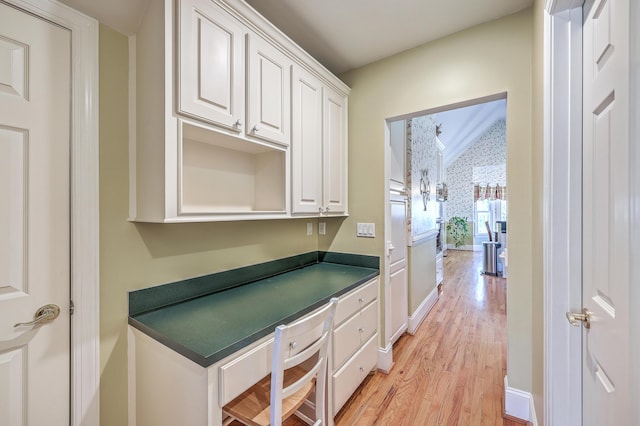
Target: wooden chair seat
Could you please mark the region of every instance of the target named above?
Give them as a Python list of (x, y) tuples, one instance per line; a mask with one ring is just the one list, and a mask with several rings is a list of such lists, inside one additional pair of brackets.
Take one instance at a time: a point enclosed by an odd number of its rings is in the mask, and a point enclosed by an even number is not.
[[(270, 403), (271, 375), (268, 375), (259, 382), (227, 404), (223, 410), (233, 417), (248, 425), (255, 426), (266, 426), (270, 424)], [(294, 414), (314, 390), (314, 385), (315, 381), (310, 381), (301, 389), (290, 397), (283, 400), (282, 405), (283, 418), (287, 418)], [(284, 378), (284, 386), (289, 386), (303, 376), (307, 372), (302, 367), (297, 366), (285, 371)]]

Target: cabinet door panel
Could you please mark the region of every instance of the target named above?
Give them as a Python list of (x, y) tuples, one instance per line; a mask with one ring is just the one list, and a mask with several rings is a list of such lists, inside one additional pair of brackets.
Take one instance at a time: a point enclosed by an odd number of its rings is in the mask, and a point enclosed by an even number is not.
[(323, 103), (323, 117), (324, 181), (323, 189), (324, 195), (324, 205), (326, 213), (345, 213), (347, 209), (347, 153), (346, 149), (347, 127), (347, 99), (325, 87)]
[(292, 160), (292, 213), (318, 213), (322, 202), (322, 130), (321, 126), (322, 116), (322, 85), (320, 81), (298, 67), (294, 67), (292, 73), (293, 81), (292, 88), (292, 140), (291, 144)]
[(178, 89), (179, 93), (178, 112), (239, 132), (241, 127), (236, 123), (243, 123), (244, 90), (243, 85), (243, 31), (237, 22), (212, 3), (195, 0), (185, 0), (180, 3), (179, 53), (180, 59)]
[(292, 63), (285, 55), (269, 43), (250, 33), (247, 38), (249, 56), (248, 75), (248, 112), (247, 135), (253, 137), (289, 146), (290, 138), (290, 126), (291, 88), (290, 83)]

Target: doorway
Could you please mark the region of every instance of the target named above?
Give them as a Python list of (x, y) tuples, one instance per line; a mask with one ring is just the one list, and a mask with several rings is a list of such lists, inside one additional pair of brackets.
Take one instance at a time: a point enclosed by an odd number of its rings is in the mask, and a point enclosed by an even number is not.
[[(385, 221), (385, 231), (387, 243), (385, 265), (386, 296), (390, 302), (384, 316), (389, 319), (387, 336), (393, 336), (386, 342), (388, 350), (399, 335), (394, 324), (400, 316), (407, 318), (407, 331), (413, 335), (436, 302), (443, 283), (447, 289), (443, 258), (449, 248), (470, 250), (481, 247), (482, 239), (476, 245), (472, 235), (478, 215), (475, 202), (489, 204), (491, 208), (483, 218), (482, 229), (478, 233), (487, 240), (489, 235), (484, 223), (499, 219), (506, 224), (506, 93), (431, 110), (413, 113), (387, 120), (386, 178), (387, 209)], [(398, 223), (392, 212), (396, 211), (399, 195), (406, 203), (406, 287), (400, 287), (398, 281), (391, 282), (392, 264), (389, 244), (397, 250), (391, 239), (398, 228), (394, 223)], [(458, 245), (445, 234), (447, 219), (453, 215), (464, 217), (470, 225), (467, 240)], [(483, 187), (482, 197), (474, 192), (474, 182)], [(406, 297), (405, 312), (397, 313), (402, 305), (397, 299)], [(502, 226), (505, 234), (500, 236), (505, 245), (500, 250), (506, 249), (506, 226)], [(455, 176), (453, 185), (448, 173), (450, 167)], [(392, 140), (402, 140), (404, 144), (393, 145)], [(500, 273), (507, 270), (501, 266)]]

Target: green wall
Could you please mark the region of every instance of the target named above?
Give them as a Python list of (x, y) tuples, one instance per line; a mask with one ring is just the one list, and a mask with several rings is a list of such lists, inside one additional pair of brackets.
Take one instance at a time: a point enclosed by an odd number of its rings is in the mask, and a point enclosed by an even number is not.
[[(384, 133), (385, 119), (503, 93), (507, 93), (507, 179), (509, 183), (509, 270), (507, 327), (508, 339), (508, 374), (510, 386), (532, 392), (533, 368), (534, 337), (532, 293), (534, 283), (531, 271), (542, 266), (538, 259), (533, 259), (532, 229), (534, 224), (532, 190), (539, 184), (534, 180), (532, 160), (532, 66), (533, 10), (528, 10), (469, 29), (343, 74), (342, 78), (352, 89), (349, 99), (349, 147), (350, 199), (357, 208), (352, 208), (351, 214), (332, 242), (335, 250), (355, 248), (349, 236), (355, 222), (363, 221), (365, 216), (378, 224), (384, 223), (384, 156), (385, 148)], [(371, 242), (376, 253), (383, 254), (383, 238)]]

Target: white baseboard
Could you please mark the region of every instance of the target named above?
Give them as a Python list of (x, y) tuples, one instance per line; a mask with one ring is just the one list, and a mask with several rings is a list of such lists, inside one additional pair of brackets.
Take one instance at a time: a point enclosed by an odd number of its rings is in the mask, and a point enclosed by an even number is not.
[(394, 362), (393, 363), (392, 345), (388, 344), (386, 348), (378, 347), (378, 360), (377, 369), (387, 374), (388, 374), (393, 366)]
[(454, 250), (475, 251), (481, 251), (482, 249), (482, 245), (464, 245), (457, 247), (453, 244), (447, 244), (447, 249)]
[(518, 389), (509, 387), (507, 376), (504, 377), (505, 397), (505, 405), (504, 403), (505, 414), (513, 417), (531, 422), (534, 426), (538, 426), (532, 394)]
[(409, 334), (414, 335), (422, 322), (427, 315), (433, 307), (438, 299), (438, 290), (436, 286), (423, 301), (412, 315), (409, 316), (408, 321), (408, 328), (407, 330)]

